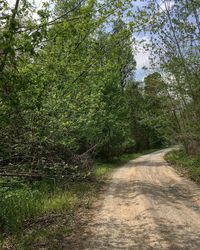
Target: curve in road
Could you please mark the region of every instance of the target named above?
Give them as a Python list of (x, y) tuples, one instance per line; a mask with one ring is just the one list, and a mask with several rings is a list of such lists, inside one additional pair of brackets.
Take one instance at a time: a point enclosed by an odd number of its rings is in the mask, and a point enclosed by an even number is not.
[(176, 250), (180, 249), (195, 250), (200, 250), (200, 188), (196, 184), (177, 175), (173, 168), (168, 165), (164, 160), (164, 155), (171, 149), (166, 149), (143, 156), (131, 161), (123, 167), (114, 172), (108, 189), (104, 196), (102, 205), (100, 210), (95, 213), (95, 215), (89, 225), (90, 235), (81, 248), (90, 250), (95, 249), (126, 249), (143, 250), (154, 249), (159, 250), (163, 249), (168, 250)]

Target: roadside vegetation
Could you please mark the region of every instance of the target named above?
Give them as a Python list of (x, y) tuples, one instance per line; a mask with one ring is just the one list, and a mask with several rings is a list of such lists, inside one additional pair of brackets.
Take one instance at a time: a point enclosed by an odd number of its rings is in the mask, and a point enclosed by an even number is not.
[(183, 150), (175, 150), (173, 151), (168, 153), (165, 158), (166, 158), (167, 161), (176, 168), (178, 172), (198, 183), (200, 183), (200, 154), (194, 155), (190, 155)]
[(61, 249), (65, 238), (73, 234), (77, 225), (80, 211), (87, 211), (97, 199), (102, 187), (103, 187), (113, 170), (126, 163), (144, 154), (155, 151), (157, 149), (153, 149), (138, 153), (125, 154), (119, 157), (115, 157), (107, 163), (99, 162), (95, 163), (94, 170), (89, 180), (84, 180), (77, 182), (68, 181), (61, 179), (53, 179), (42, 181), (38, 181), (31, 183), (22, 180), (18, 178), (2, 178), (0, 185), (1, 202), (0, 213), (0, 221), (1, 233), (0, 246), (4, 249), (34, 249), (38, 247), (45, 247), (45, 249)]
[(44, 246), (48, 249), (59, 249), (63, 238), (68, 236), (73, 232), (75, 223), (74, 220), (75, 213), (79, 206), (88, 208), (95, 197), (99, 186), (99, 182), (80, 182), (78, 183), (68, 182), (61, 180), (40, 182), (32, 184), (24, 183), (19, 180), (13, 181), (9, 184), (5, 182), (1, 184), (1, 210), (0, 214), (1, 228), (1, 245), (2, 249), (34, 249)]
[[(0, 231), (1, 238), (6, 239), (8, 246), (12, 245), (13, 235), (19, 238), (21, 243), (35, 240), (39, 242), (42, 237), (47, 238), (51, 241), (56, 240), (56, 232), (62, 231), (63, 222), (71, 220), (70, 226), (76, 216), (70, 216), (76, 211), (79, 203), (89, 206), (92, 198), (98, 193), (99, 181), (118, 164), (119, 157), (124, 163), (130, 156), (121, 156), (127, 153), (133, 153), (133, 159), (136, 153), (173, 144), (181, 144), (188, 155), (188, 164), (192, 164), (193, 154), (198, 159), (200, 151), (200, 94), (199, 39), (200, 23), (199, 18), (200, 2), (193, 0), (174, 1), (166, 0), (162, 1), (102, 0), (56, 0), (46, 1), (18, 0), (0, 0)], [(146, 77), (141, 81), (137, 81), (135, 75), (137, 66), (136, 55), (138, 48), (148, 52), (151, 64), (147, 70)], [(23, 230), (32, 226), (36, 228), (21, 237)], [(192, 169), (190, 175), (197, 175), (199, 167)], [(49, 226), (49, 214), (55, 224)], [(74, 229), (63, 226), (69, 232)], [(177, 157), (187, 157), (178, 153)], [(34, 218), (38, 218), (38, 224)], [(96, 162), (101, 162), (99, 166)]]

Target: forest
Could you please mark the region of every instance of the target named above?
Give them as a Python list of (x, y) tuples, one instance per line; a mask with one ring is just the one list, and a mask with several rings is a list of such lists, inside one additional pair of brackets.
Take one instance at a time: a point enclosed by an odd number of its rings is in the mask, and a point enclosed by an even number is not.
[[(91, 196), (98, 187), (97, 172), (107, 171), (104, 163), (111, 164), (118, 159), (148, 150), (176, 145), (180, 145), (183, 150), (172, 157), (185, 157), (195, 162), (192, 174), (196, 180), (200, 180), (200, 35), (200, 2), (196, 0), (162, 0), (135, 1), (129, 0), (60, 0), (42, 1), (20, 0), (0, 0), (0, 229), (2, 249), (31, 249), (29, 244), (34, 238), (38, 241), (39, 236), (29, 234), (22, 243), (22, 232), (40, 218), (62, 212), (86, 196)], [(137, 49), (138, 45), (149, 53), (150, 66), (143, 68), (146, 74), (142, 80), (137, 80), (135, 76), (137, 69)], [(97, 165), (104, 166), (99, 171)]]

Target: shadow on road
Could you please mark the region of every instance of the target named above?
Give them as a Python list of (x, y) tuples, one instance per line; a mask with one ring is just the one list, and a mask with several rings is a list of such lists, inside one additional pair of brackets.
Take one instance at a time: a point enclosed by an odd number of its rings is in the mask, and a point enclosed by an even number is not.
[[(188, 213), (197, 213), (200, 219), (200, 207), (196, 204), (194, 202), (193, 196), (189, 194), (189, 192), (183, 188), (183, 185), (176, 184), (175, 186), (163, 186), (145, 181), (130, 181), (126, 182), (121, 182), (116, 185), (113, 195), (114, 195), (115, 208), (122, 206), (140, 206), (137, 197), (143, 195), (151, 201), (153, 207), (145, 210), (135, 217), (131, 219), (135, 222), (130, 225), (130, 220), (120, 220), (120, 218), (115, 217), (115, 211), (108, 211), (108, 214), (114, 214), (91, 225), (91, 233), (99, 227), (98, 234), (87, 241), (83, 248), (84, 249), (133, 249), (137, 250), (142, 249), (165, 249), (176, 250), (180, 249), (195, 250), (200, 250), (200, 231), (196, 230), (194, 231), (187, 220), (183, 221), (179, 224), (170, 217), (160, 216), (155, 212), (161, 207), (169, 208), (175, 210), (182, 210), (184, 206), (188, 211)], [(154, 222), (151, 226), (152, 218)]]
[(185, 179), (178, 177), (176, 173), (171, 169), (163, 159), (163, 155), (169, 150), (164, 150), (141, 157), (136, 160), (131, 161), (122, 168), (117, 170), (114, 174), (107, 191), (102, 199), (100, 208), (93, 212), (93, 216), (80, 233), (78, 240), (68, 247), (64, 247), (64, 249), (112, 250), (117, 249), (150, 250), (200, 250), (200, 187)]

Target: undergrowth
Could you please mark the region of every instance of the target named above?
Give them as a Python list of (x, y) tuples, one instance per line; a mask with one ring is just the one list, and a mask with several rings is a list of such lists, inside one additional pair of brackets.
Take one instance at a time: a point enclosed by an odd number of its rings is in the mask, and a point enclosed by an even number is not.
[[(88, 209), (96, 198), (100, 189), (108, 175), (116, 168), (132, 159), (139, 157), (142, 153), (134, 153), (132, 154), (125, 154), (119, 157), (114, 158), (107, 163), (97, 162), (94, 167), (93, 177), (91, 180), (75, 182), (63, 180), (63, 179), (58, 180), (52, 179), (43, 181), (31, 182), (23, 181), (18, 178), (0, 178), (0, 185), (0, 249), (39, 249), (44, 246), (48, 245), (47, 249), (63, 249), (59, 242), (62, 242), (61, 238), (71, 234), (74, 229), (74, 220), (76, 216), (75, 214), (79, 206)], [(154, 150), (143, 152), (148, 154)]]
[(189, 155), (183, 150), (175, 150), (168, 153), (165, 158), (171, 164), (176, 167), (177, 170), (184, 174), (188, 176), (188, 177), (196, 182), (200, 183), (200, 154), (198, 155)]

